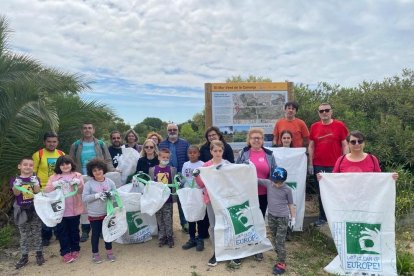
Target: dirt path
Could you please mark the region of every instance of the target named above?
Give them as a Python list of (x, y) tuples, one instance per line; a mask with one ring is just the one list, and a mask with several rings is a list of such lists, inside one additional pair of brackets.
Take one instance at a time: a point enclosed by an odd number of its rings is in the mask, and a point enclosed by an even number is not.
[[(272, 275), (271, 271), (275, 254), (272, 250), (264, 253), (265, 259), (261, 262), (256, 262), (253, 257), (245, 258), (240, 268), (236, 269), (232, 269), (227, 266), (227, 262), (221, 262), (215, 267), (211, 268), (206, 265), (212, 253), (211, 245), (210, 241), (206, 241), (204, 251), (198, 253), (195, 248), (185, 251), (180, 248), (188, 239), (188, 235), (182, 232), (178, 220), (176, 205), (174, 203), (174, 233), (176, 246), (171, 249), (167, 247), (159, 248), (157, 240), (153, 238), (151, 241), (141, 244), (124, 245), (113, 243), (113, 250), (117, 260), (112, 263), (105, 261), (100, 264), (95, 264), (91, 262), (91, 246), (89, 241), (85, 243), (81, 243), (81, 257), (73, 263), (69, 264), (63, 263), (59, 253), (59, 245), (58, 241), (53, 241), (50, 246), (44, 248), (45, 257), (47, 261), (43, 266), (36, 266), (34, 255), (30, 255), (29, 264), (17, 272), (14, 268), (14, 264), (18, 259), (20, 255), (14, 252), (16, 256), (2, 261), (0, 272), (1, 275), (56, 275), (57, 273), (61, 275), (105, 275), (126, 275), (166, 275), (170, 276), (177, 275), (251, 275)], [(101, 255), (103, 258), (105, 250), (101, 239), (100, 248)], [(288, 244), (287, 248), (288, 252), (293, 244)]]

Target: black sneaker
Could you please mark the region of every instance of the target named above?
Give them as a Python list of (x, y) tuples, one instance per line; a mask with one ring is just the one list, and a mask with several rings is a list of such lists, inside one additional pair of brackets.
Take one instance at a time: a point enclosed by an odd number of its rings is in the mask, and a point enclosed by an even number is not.
[(259, 262), (262, 261), (264, 257), (263, 254), (264, 253), (259, 253), (255, 255), (256, 262), (257, 261)]
[(182, 247), (183, 250), (187, 250), (197, 246), (198, 244), (198, 240), (197, 242), (193, 239), (191, 239), (185, 243)]
[(215, 253), (210, 259), (208, 262), (208, 266), (209, 266), (213, 267), (217, 265), (217, 260), (216, 262)]
[(80, 242), (86, 242), (88, 240), (89, 236), (90, 235), (86, 232), (82, 232), (80, 239)]
[(19, 269), (25, 266), (28, 262), (28, 255), (22, 255), (22, 256), (19, 261), (15, 264), (15, 268), (18, 269)]
[(159, 239), (159, 243), (158, 246), (161, 247), (162, 247), (168, 243), (168, 241), (167, 237), (163, 237)]
[(45, 263), (45, 260), (42, 252), (36, 252), (36, 261), (37, 265), (41, 266), (41, 265)]
[(315, 223), (315, 227), (320, 227), (325, 224), (327, 223), (327, 221), (322, 219), (318, 219)]
[(172, 236), (168, 236), (167, 239), (167, 241), (169, 248), (173, 248), (175, 246), (173, 237)]
[(204, 240), (200, 239), (199, 238), (196, 242), (196, 251), (203, 251), (204, 249)]
[(46, 239), (42, 239), (42, 246), (45, 246), (46, 247), (50, 245), (50, 240)]
[(240, 266), (241, 264), (241, 260), (239, 259), (234, 259), (230, 261), (230, 264), (234, 266)]

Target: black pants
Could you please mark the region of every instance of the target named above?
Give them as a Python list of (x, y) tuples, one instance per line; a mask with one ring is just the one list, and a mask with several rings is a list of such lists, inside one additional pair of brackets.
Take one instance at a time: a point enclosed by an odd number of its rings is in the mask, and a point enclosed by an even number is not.
[(195, 239), (196, 235), (196, 232), (198, 232), (198, 238), (200, 239), (204, 239), (208, 238), (209, 234), (208, 235), (209, 222), (207, 214), (207, 211), (204, 217), (204, 218), (205, 219), (195, 222), (188, 222), (189, 226), (189, 231), (190, 239)]
[[(327, 221), (326, 215), (324, 209), (321, 198), (319, 183), (318, 181), (315, 181), (318, 195), (319, 207), (320, 214), (319, 215), (319, 219), (322, 220)], [(332, 173), (333, 169), (333, 167), (319, 166), (314, 166), (314, 173), (315, 175), (321, 172)]]
[[(91, 228), (92, 230), (91, 242), (92, 248), (92, 253), (98, 253), (99, 251), (99, 242), (100, 236), (102, 232), (102, 227), (103, 219), (101, 220), (96, 220), (90, 221)], [(111, 250), (112, 248), (112, 243), (109, 243), (105, 242), (105, 249), (107, 250)]]
[(80, 215), (76, 216), (68, 217), (63, 217), (61, 223), (57, 224), (56, 228), (56, 232), (60, 245), (60, 255), (63, 256), (69, 253), (76, 251), (80, 251), (80, 247), (79, 244), (80, 240), (79, 229), (80, 219)]
[(48, 240), (48, 241), (52, 238), (53, 234), (53, 230), (55, 231), (55, 235), (57, 236), (57, 232), (55, 227), (50, 227), (46, 226), (42, 221), (42, 225), (41, 232), (42, 240)]
[(265, 195), (260, 195), (258, 196), (259, 202), (259, 207), (262, 213), (263, 217), (265, 217), (266, 210), (268, 205), (267, 196), (267, 194), (263, 194)]

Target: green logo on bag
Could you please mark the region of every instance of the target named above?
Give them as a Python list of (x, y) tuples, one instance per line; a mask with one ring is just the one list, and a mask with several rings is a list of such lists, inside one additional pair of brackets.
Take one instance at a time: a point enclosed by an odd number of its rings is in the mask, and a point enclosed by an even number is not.
[(292, 190), (296, 190), (297, 188), (297, 183), (295, 182), (285, 182), (287, 186), (289, 186)]
[(232, 222), (235, 234), (237, 235), (246, 231), (252, 227), (253, 226), (251, 221), (249, 221), (252, 217), (250, 208), (249, 207), (249, 201), (246, 201), (246, 202), (239, 205), (232, 206), (227, 208), (228, 211)]
[(381, 224), (356, 223), (348, 222), (346, 224), (346, 234), (347, 254), (381, 254)]
[(129, 235), (132, 235), (136, 233), (147, 226), (143, 224), (143, 220), (141, 217), (141, 212), (139, 211), (135, 211), (137, 212), (126, 212), (126, 215), (128, 227), (128, 231)]

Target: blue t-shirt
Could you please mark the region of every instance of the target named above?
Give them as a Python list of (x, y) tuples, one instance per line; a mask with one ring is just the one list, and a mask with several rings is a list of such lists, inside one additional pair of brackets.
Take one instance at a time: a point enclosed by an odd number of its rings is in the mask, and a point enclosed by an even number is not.
[(95, 143), (93, 142), (83, 142), (82, 145), (83, 145), (81, 155), (82, 173), (82, 174), (86, 175), (87, 173), (86, 164), (92, 159), (96, 157), (95, 147)]

